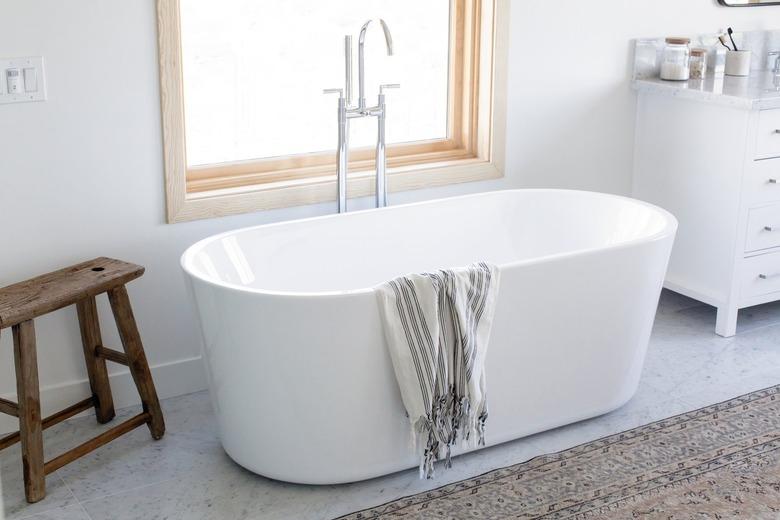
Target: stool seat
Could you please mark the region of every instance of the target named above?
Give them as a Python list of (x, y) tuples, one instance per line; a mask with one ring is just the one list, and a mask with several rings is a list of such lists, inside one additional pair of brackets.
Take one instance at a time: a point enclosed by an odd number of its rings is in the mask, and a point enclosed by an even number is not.
[(119, 260), (104, 257), (100, 257), (21, 282), (0, 289), (0, 329), (9, 327), (73, 304), (86, 298), (100, 294), (114, 287), (125, 284), (143, 275), (144, 267)]
[[(0, 289), (0, 331), (12, 328), (17, 389), (17, 403), (0, 397), (0, 412), (19, 418), (19, 431), (0, 438), (0, 450), (20, 442), (25, 493), (28, 502), (36, 502), (45, 497), (45, 476), (145, 423), (154, 440), (162, 438), (165, 428), (163, 416), (125, 284), (143, 275), (144, 267), (110, 258), (100, 257)], [(91, 396), (46, 418), (41, 417), (39, 378), (34, 318), (73, 304), (76, 308)], [(48, 461), (44, 460), (42, 431), (93, 406), (98, 423), (106, 423), (116, 417), (106, 361), (127, 365), (141, 400), (142, 412)], [(105, 347), (101, 336), (96, 297), (106, 292), (122, 346), (123, 352)]]

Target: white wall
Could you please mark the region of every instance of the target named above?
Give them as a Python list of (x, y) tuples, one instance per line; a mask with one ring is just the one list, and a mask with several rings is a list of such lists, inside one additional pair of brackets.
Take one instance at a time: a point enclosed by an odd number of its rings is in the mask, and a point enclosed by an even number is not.
[[(49, 97), (47, 103), (0, 105), (0, 286), (82, 260), (105, 254), (146, 265), (147, 275), (128, 286), (161, 396), (168, 396), (200, 389), (204, 385), (199, 358), (200, 344), (194, 315), (186, 296), (177, 258), (188, 245), (205, 236), (235, 227), (332, 213), (332, 203), (175, 225), (165, 225), (154, 0), (0, 0), (0, 56), (44, 55), (46, 62)], [(507, 174), (505, 180), (393, 195), (393, 203), (492, 189), (526, 186), (572, 187), (626, 193), (630, 185), (635, 98), (628, 85), (629, 39), (639, 36), (709, 32), (731, 23), (737, 29), (780, 28), (780, 8), (726, 9), (715, 6), (715, 0), (513, 0), (509, 81)], [(38, 320), (39, 360), (45, 410), (52, 410), (86, 395), (85, 377), (74, 310), (67, 309)], [(0, 339), (0, 394), (14, 393), (10, 332), (5, 330)], [(134, 401), (128, 378), (113, 366), (119, 406)], [(118, 339), (110, 319), (103, 319), (105, 344), (118, 347)], [(100, 303), (104, 318), (110, 315), (104, 301)], [(0, 430), (13, 423), (0, 422)]]
[(623, 193), (629, 193), (632, 161), (635, 96), (629, 87), (630, 40), (639, 37), (712, 33), (729, 26), (737, 30), (780, 29), (780, 7), (740, 8), (723, 8), (714, 0), (512, 0), (512, 42), (510, 51), (509, 156), (507, 163), (514, 175), (513, 183), (530, 187), (571, 187)]

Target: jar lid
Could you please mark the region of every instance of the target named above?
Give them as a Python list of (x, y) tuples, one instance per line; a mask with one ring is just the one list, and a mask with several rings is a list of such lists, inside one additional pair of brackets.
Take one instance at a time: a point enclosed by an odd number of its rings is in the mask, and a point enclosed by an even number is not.
[(694, 56), (703, 56), (707, 54), (707, 50), (705, 49), (699, 48), (695, 48), (691, 50), (691, 55)]
[(679, 45), (686, 45), (690, 44), (691, 40), (689, 38), (679, 37), (668, 37), (670, 38), (666, 38), (666, 43), (670, 44)]

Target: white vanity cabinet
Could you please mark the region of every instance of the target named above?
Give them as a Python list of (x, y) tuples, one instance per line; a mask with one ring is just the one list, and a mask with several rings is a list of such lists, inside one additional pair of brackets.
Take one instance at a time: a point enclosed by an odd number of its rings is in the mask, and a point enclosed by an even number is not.
[(770, 73), (759, 73), (753, 78), (711, 78), (700, 82), (669, 83), (658, 80), (636, 80), (633, 85), (638, 94), (633, 189), (634, 197), (659, 205), (671, 212), (679, 219), (679, 228), (665, 283), (667, 288), (717, 307), (716, 333), (726, 337), (735, 335), (738, 309), (780, 299), (780, 81)]

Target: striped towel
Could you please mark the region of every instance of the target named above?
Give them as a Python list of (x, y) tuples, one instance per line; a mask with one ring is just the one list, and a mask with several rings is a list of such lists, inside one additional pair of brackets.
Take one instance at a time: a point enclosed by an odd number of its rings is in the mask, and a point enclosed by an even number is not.
[(434, 477), (434, 461), (440, 459), (443, 450), (446, 455), (446, 467), (451, 467), (450, 450), (457, 441), (484, 444), (484, 428), (488, 413), (485, 385), (485, 361), (499, 283), (498, 268), (483, 262), (468, 267), (400, 277), (376, 288), (388, 346), (404, 404), (411, 422), (416, 451), (421, 454), (420, 477), (430, 478)]

